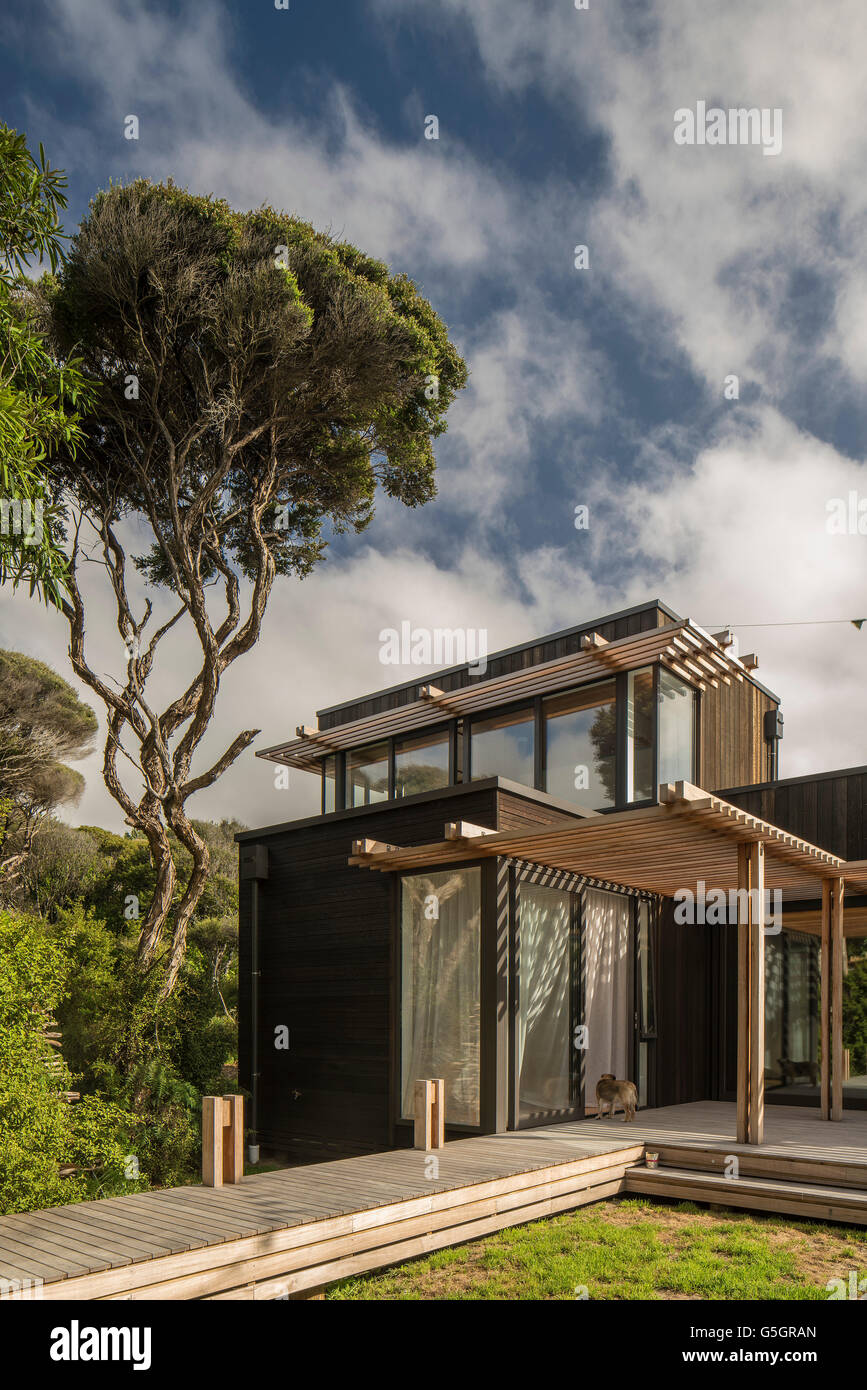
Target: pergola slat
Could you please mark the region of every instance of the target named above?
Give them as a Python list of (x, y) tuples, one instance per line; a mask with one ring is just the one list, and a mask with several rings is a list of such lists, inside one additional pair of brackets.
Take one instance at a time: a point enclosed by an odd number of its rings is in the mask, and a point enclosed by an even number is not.
[[(425, 698), (340, 725), (313, 736), (316, 731), (257, 752), (257, 756), (309, 771), (317, 771), (323, 752), (364, 745), (397, 734), (410, 733), (431, 723), (431, 713), (439, 708), (447, 718), (476, 713), (510, 702), (564, 689), (564, 683), (579, 685), (619, 672), (662, 661), (684, 678), (699, 686), (722, 678), (744, 680), (745, 670), (737, 659), (716, 646), (712, 638), (687, 619), (630, 636), (488, 680), (481, 680), (437, 696), (435, 700)], [(712, 659), (713, 671), (703, 668)], [(702, 667), (695, 664), (700, 657)]]

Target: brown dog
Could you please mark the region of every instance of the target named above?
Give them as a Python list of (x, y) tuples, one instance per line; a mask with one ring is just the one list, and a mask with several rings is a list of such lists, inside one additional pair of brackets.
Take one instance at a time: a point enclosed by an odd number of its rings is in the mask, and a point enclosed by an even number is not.
[(634, 1120), (638, 1099), (636, 1086), (630, 1080), (616, 1080), (613, 1074), (607, 1073), (602, 1075), (596, 1086), (597, 1116), (600, 1119), (604, 1117), (604, 1107), (608, 1105), (608, 1118), (613, 1118), (618, 1103), (624, 1112), (623, 1122)]

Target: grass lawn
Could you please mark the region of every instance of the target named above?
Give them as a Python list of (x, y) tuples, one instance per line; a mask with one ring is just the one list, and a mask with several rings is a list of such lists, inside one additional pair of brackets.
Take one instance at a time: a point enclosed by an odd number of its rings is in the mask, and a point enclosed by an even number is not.
[(373, 1300), (499, 1300), (576, 1299), (585, 1290), (591, 1299), (621, 1300), (674, 1299), (826, 1300), (830, 1278), (867, 1277), (867, 1230), (716, 1209), (635, 1197), (609, 1200), (553, 1218), (508, 1229), (487, 1238), (333, 1285), (325, 1295), (332, 1299)]

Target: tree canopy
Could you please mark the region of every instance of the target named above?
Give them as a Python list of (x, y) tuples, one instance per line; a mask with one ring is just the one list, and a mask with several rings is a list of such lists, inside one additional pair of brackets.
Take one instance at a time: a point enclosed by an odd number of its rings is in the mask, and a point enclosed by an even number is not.
[[(55, 466), (71, 508), (68, 616), (73, 667), (109, 710), (104, 779), (130, 825), (146, 834), (159, 880), (141, 936), (141, 967), (149, 971), (163, 954), (162, 933), (172, 912), (172, 936), (165, 962), (167, 990), (172, 988), (183, 956), (187, 926), (207, 877), (209, 850), (183, 809), (189, 796), (212, 785), (259, 732), (243, 730), (209, 768), (193, 773), (193, 759), (211, 720), (222, 674), (256, 643), (276, 575), (306, 576), (321, 557), (331, 531), (362, 530), (372, 518), (377, 488), (411, 507), (435, 495), (433, 440), (443, 431), (448, 407), (466, 380), (466, 369), (437, 314), (407, 277), (294, 217), (266, 207), (241, 214), (219, 199), (194, 195), (173, 185), (139, 180), (96, 196), (60, 271), (41, 283), (40, 312), (60, 365), (79, 356), (95, 397), (82, 410), (83, 448), (59, 450)], [(86, 598), (78, 581), (82, 558), (97, 558), (105, 568), (127, 657), (125, 682), (111, 683), (96, 672), (85, 649)], [(200, 663), (196, 676), (159, 712), (146, 690), (162, 639), (181, 619), (190, 624)], [(122, 526), (133, 521), (148, 532), (148, 542), (132, 562), (148, 584), (170, 590), (179, 606), (157, 626), (152, 598), (136, 603)], [(192, 870), (178, 906), (168, 832), (173, 831), (192, 857)], [(134, 786), (120, 774), (119, 754), (139, 767)]]
[(35, 829), (41, 820), (57, 807), (79, 800), (85, 783), (81, 774), (67, 765), (66, 759), (77, 760), (89, 753), (99, 725), (92, 709), (81, 701), (69, 684), (43, 662), (18, 652), (0, 651), (0, 891), (5, 890), (28, 855)]
[(53, 271), (60, 262), (63, 236), (58, 215), (66, 206), (64, 174), (48, 166), (41, 144), (37, 161), (30, 152), (23, 135), (0, 123), (0, 582), (29, 582), (30, 590), (57, 606), (62, 602), (66, 559), (59, 539), (60, 510), (52, 494), (51, 457), (60, 445), (73, 457), (79, 440), (76, 409), (89, 395), (73, 354), (60, 364), (47, 350), (34, 322), (30, 285), (24, 273), (30, 260), (47, 261)]

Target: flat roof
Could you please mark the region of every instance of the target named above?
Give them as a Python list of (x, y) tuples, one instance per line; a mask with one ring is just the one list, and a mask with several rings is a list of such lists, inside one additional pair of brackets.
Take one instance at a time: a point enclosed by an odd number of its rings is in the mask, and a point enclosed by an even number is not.
[[(489, 663), (530, 650), (536, 647), (568, 638), (602, 625), (618, 621), (652, 609), (658, 609), (674, 622), (684, 622), (683, 617), (661, 599), (655, 598), (551, 633), (545, 634), (488, 654), (486, 659)], [(370, 699), (397, 694), (410, 689), (423, 682), (433, 682), (444, 677), (467, 671), (473, 662), (436, 670), (423, 676), (356, 696), (316, 710), (317, 717), (335, 713)], [(779, 702), (779, 697), (751, 675), (752, 682), (766, 694)]]

